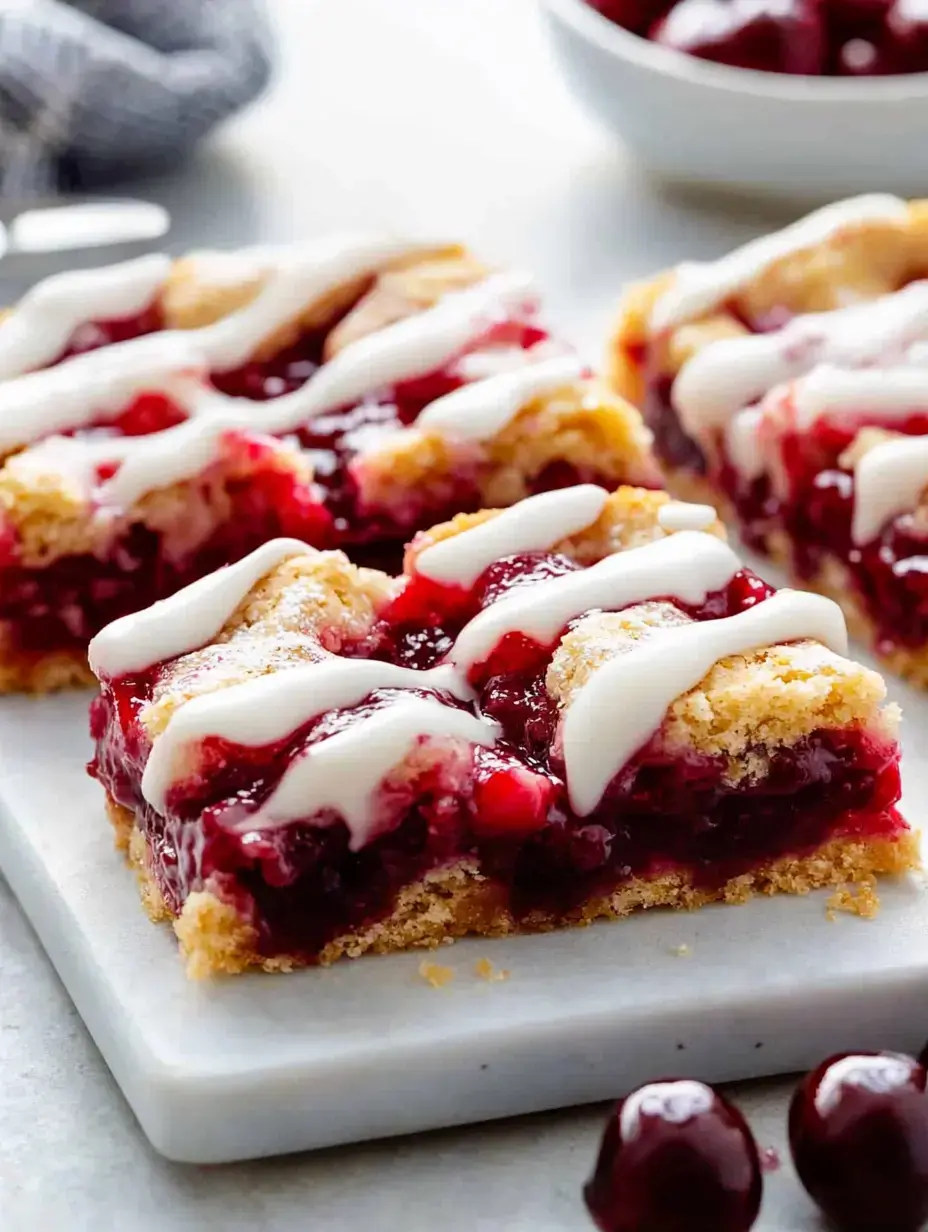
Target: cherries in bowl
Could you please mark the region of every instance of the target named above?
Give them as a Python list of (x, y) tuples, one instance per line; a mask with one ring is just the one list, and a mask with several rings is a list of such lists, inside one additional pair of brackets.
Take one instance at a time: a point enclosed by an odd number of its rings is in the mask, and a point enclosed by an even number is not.
[(803, 204), (879, 189), (917, 195), (924, 189), (923, 168), (913, 152), (923, 148), (928, 121), (928, 70), (928, 19), (927, 0), (543, 0), (554, 53), (570, 90), (588, 111), (633, 150), (645, 167), (665, 179), (746, 187)]
[(923, 0), (585, 0), (593, 8), (621, 27), (666, 47), (719, 64), (756, 71), (815, 76), (875, 76), (928, 71), (928, 9)]

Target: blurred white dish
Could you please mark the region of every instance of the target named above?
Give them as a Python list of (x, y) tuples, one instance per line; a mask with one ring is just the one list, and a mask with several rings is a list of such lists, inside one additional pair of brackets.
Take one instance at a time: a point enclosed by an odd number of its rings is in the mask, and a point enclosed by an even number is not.
[(619, 27), (580, 0), (542, 0), (555, 53), (571, 91), (591, 113), (626, 142), (648, 168), (663, 176), (678, 180), (759, 188), (785, 196), (821, 198), (878, 189), (912, 193), (928, 192), (928, 73), (861, 79), (799, 77), (758, 72), (713, 64), (650, 42)]

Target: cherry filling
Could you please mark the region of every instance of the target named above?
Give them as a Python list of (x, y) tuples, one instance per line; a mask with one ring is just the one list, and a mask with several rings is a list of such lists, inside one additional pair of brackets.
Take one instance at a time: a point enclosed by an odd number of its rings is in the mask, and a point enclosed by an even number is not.
[[(813, 581), (831, 557), (843, 562), (861, 603), (877, 629), (878, 649), (885, 653), (899, 646), (918, 646), (928, 640), (928, 528), (919, 517), (906, 513), (889, 522), (873, 541), (862, 546), (853, 544), (851, 531), (854, 508), (854, 476), (837, 465), (863, 424), (880, 425), (880, 414), (876, 412), (856, 418), (821, 418), (801, 432), (783, 431), (775, 447), (785, 483), (775, 492), (768, 476), (746, 481), (720, 450), (721, 460), (713, 480), (730, 499), (738, 515), (740, 535), (748, 548), (768, 554), (773, 540), (787, 536), (794, 570), (805, 580)], [(686, 434), (671, 400), (672, 378), (651, 369), (647, 350), (638, 347), (631, 356), (647, 375), (643, 413), (655, 436), (655, 448), (660, 459), (672, 469), (703, 476), (708, 463), (698, 444)], [(916, 436), (928, 435), (928, 415), (920, 412), (884, 423), (895, 432)], [(782, 314), (765, 321), (742, 320), (754, 333), (783, 324)]]
[[(42, 568), (23, 565), (15, 533), (0, 528), (0, 620), (4, 628), (5, 650), (27, 655), (79, 646), (112, 619), (153, 602), (224, 563), (235, 561), (274, 535), (293, 535), (319, 547), (343, 547), (360, 563), (396, 569), (404, 543), (418, 528), (480, 507), (478, 463), (464, 458), (452, 473), (404, 491), (385, 508), (364, 497), (363, 454), (415, 422), (426, 405), (465, 384), (458, 355), (441, 368), (379, 391), (362, 401), (307, 422), (290, 435), (307, 455), (315, 473), (310, 485), (279, 469), (270, 449), (253, 442), (245, 446), (254, 452), (248, 476), (233, 486), (228, 517), (189, 553), (169, 555), (158, 533), (134, 524), (102, 555), (90, 553), (60, 557)], [(309, 334), (270, 361), (212, 376), (225, 393), (264, 401), (302, 385), (321, 361), (324, 333)], [(145, 392), (138, 396), (114, 418), (95, 423), (73, 435), (111, 433), (135, 437), (170, 428), (185, 418), (183, 410), (160, 392)], [(534, 323), (506, 316), (491, 322), (466, 349), (486, 351), (528, 350), (549, 336)], [(567, 464), (549, 468), (535, 479), (538, 491), (606, 477), (580, 474)], [(102, 482), (115, 474), (116, 465), (98, 467), (97, 479)]]
[[(136, 716), (157, 681), (158, 671), (106, 685), (92, 710), (92, 731), (98, 747), (91, 771), (121, 803), (135, 810), (151, 847), (153, 872), (173, 909), (205, 881), (255, 923), (262, 954), (289, 953), (313, 960), (330, 939), (379, 920), (392, 909), (399, 891), (428, 872), (464, 859), (476, 859), (502, 906), (521, 919), (538, 912), (563, 918), (593, 895), (609, 892), (633, 878), (685, 871), (697, 886), (712, 890), (730, 878), (784, 856), (808, 853), (833, 836), (891, 836), (903, 827), (894, 806), (900, 792), (896, 746), (859, 728), (818, 731), (772, 754), (764, 776), (732, 784), (722, 758), (669, 754), (655, 736), (621, 769), (593, 813), (581, 817), (573, 810), (553, 740), (559, 715), (543, 684), (552, 649), (522, 638), (474, 670), (478, 710), (500, 724), (502, 736), (492, 748), (478, 748), (464, 772), (440, 761), (407, 787), (393, 785), (377, 799), (390, 816), (377, 837), (353, 852), (348, 827), (337, 815), (313, 816), (270, 829), (248, 830), (248, 816), (266, 800), (295, 756), (323, 734), (349, 727), (390, 700), (386, 690), (376, 693), (358, 707), (317, 718), (273, 747), (244, 748), (210, 740), (200, 747), (196, 771), (171, 789), (163, 816), (146, 804), (139, 786), (149, 746)], [(466, 592), (413, 576), (371, 637), (347, 652), (425, 668), (439, 661), (470, 616), (512, 588), (577, 568), (554, 554), (530, 554), (497, 562)], [(703, 620), (737, 613), (768, 597), (772, 591), (746, 570), (688, 614)]]
[(131, 526), (105, 554), (85, 553), (61, 556), (44, 567), (29, 567), (19, 562), (19, 545), (11, 534), (0, 543), (0, 623), (4, 629), (4, 654), (28, 657), (66, 649), (81, 650), (98, 630), (118, 617), (145, 607), (225, 564), (239, 559), (275, 536), (291, 536), (325, 546), (331, 538), (330, 519), (305, 483), (277, 464), (268, 445), (244, 437), (233, 448), (251, 458), (255, 469), (223, 483), (222, 518), (194, 549), (180, 556), (167, 551), (163, 535), (139, 523)]
[(165, 327), (159, 304), (155, 303), (138, 314), (114, 320), (88, 321), (77, 327), (64, 350), (52, 363), (56, 364), (66, 359), (116, 343), (129, 340), (159, 331)]
[[(838, 467), (838, 458), (854, 437), (858, 428), (820, 420), (801, 435), (787, 433), (779, 447), (786, 476), (788, 496), (778, 497), (766, 476), (744, 485), (732, 467), (724, 468), (720, 479), (736, 507), (748, 544), (760, 550), (767, 550), (771, 534), (779, 530), (787, 532), (794, 567), (801, 577), (812, 581), (831, 557), (843, 562), (861, 602), (877, 629), (879, 651), (888, 652), (898, 646), (919, 646), (928, 638), (928, 528), (918, 514), (907, 513), (892, 519), (872, 541), (862, 545), (854, 544), (851, 532), (855, 498), (853, 474)], [(928, 433), (928, 416), (916, 414), (892, 423), (892, 430), (917, 437)]]

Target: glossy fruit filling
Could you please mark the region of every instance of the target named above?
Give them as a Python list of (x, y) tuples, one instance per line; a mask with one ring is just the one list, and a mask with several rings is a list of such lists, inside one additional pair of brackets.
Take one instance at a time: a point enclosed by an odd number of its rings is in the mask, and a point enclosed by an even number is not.
[[(0, 542), (0, 624), (4, 631), (4, 656), (37, 656), (57, 650), (81, 650), (95, 633), (118, 617), (151, 604), (225, 564), (239, 559), (272, 538), (287, 535), (325, 546), (331, 536), (331, 519), (306, 484), (280, 463), (280, 456), (265, 442), (245, 437), (229, 441), (225, 460), (231, 473), (217, 492), (205, 520), (209, 527), (191, 550), (177, 551), (162, 534), (140, 523), (129, 526), (106, 552), (63, 555), (43, 566), (32, 567), (21, 562), (21, 546), (12, 535)], [(184, 523), (194, 516), (189, 509), (180, 514)], [(183, 537), (184, 526), (174, 527), (173, 535)]]
[(912, 73), (928, 70), (928, 12), (922, 0), (588, 0), (589, 5), (617, 24), (656, 43), (701, 59), (738, 68), (791, 75), (874, 76)]
[[(782, 477), (776, 489), (768, 476), (746, 481), (726, 458), (723, 444), (719, 442), (719, 461), (711, 478), (732, 502), (737, 514), (742, 540), (753, 550), (768, 554), (773, 541), (788, 543), (793, 568), (800, 577), (812, 583), (832, 558), (843, 563), (862, 605), (877, 630), (878, 650), (886, 653), (899, 646), (920, 646), (928, 639), (928, 525), (922, 517), (908, 513), (892, 519), (874, 540), (862, 546), (853, 543), (851, 532), (854, 507), (854, 475), (838, 463), (862, 426), (883, 424), (894, 432), (915, 436), (928, 435), (928, 416), (923, 412), (882, 421), (878, 410), (871, 414), (823, 417), (799, 432), (787, 428), (779, 433), (773, 448), (777, 471)], [(674, 470), (704, 477), (709, 467), (702, 450), (686, 433), (671, 402), (671, 381), (665, 374), (648, 372), (643, 412), (655, 436), (655, 448), (661, 461)]]
[[(389, 689), (377, 691), (359, 706), (318, 717), (273, 747), (245, 748), (207, 739), (189, 776), (172, 787), (162, 816), (142, 798), (141, 778), (149, 746), (138, 716), (161, 670), (107, 684), (92, 708), (92, 731), (98, 748), (91, 770), (118, 802), (135, 811), (148, 839), (154, 872), (172, 910), (205, 881), (255, 924), (262, 954), (293, 953), (311, 961), (331, 938), (374, 922), (391, 911), (399, 891), (429, 871), (469, 858), (476, 859), (504, 905), (519, 919), (537, 912), (564, 918), (592, 896), (609, 892), (630, 879), (685, 870), (696, 885), (710, 887), (788, 854), (803, 854), (836, 835), (892, 835), (903, 826), (894, 807), (899, 794), (898, 753), (894, 743), (857, 728), (816, 731), (790, 747), (773, 750), (763, 776), (731, 784), (721, 758), (667, 751), (656, 734), (617, 774), (594, 813), (579, 817), (571, 807), (554, 738), (558, 715), (543, 682), (553, 648), (518, 635), (507, 638), (471, 674), (478, 710), (500, 722), (503, 737), (491, 748), (476, 750), (471, 763), (448, 757), (378, 796), (379, 835), (355, 852), (349, 848), (349, 830), (337, 815), (316, 815), (278, 827), (248, 830), (248, 818), (271, 793), (286, 769), (313, 742), (353, 724), (396, 699)], [(424, 668), (439, 661), (469, 617), (513, 588), (577, 569), (571, 560), (551, 553), (507, 558), (490, 567), (471, 590), (443, 587), (414, 575), (367, 639), (340, 652)], [(771, 588), (744, 570), (689, 614), (699, 620), (732, 615), (768, 598)]]
[(89, 321), (81, 324), (72, 334), (66, 347), (53, 363), (58, 363), (73, 356), (89, 352), (111, 344), (126, 341), (164, 329), (164, 324), (160, 306), (156, 303), (137, 314), (113, 320)]

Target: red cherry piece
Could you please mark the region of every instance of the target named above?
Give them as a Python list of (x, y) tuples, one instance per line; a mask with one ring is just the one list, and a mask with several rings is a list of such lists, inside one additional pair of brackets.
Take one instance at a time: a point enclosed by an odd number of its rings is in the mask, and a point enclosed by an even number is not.
[(607, 1124), (595, 1170), (584, 1191), (587, 1207), (601, 1232), (749, 1232), (758, 1214), (762, 1188), (761, 1167), (756, 1143), (742, 1115), (709, 1086), (690, 1080), (652, 1082), (631, 1093), (615, 1107)]
[(666, 12), (669, 6), (668, 0), (588, 0), (591, 6), (613, 22), (635, 33), (643, 33), (660, 17)]
[(681, 0), (651, 31), (649, 37), (655, 42), (704, 59), (741, 68), (790, 74), (817, 75), (824, 71), (826, 50), (824, 26), (817, 6), (809, 0)]
[(887, 1053), (843, 1054), (830, 1058), (805, 1078), (793, 1096), (789, 1116), (790, 1149), (801, 1181), (825, 1214), (844, 1232), (916, 1232), (928, 1216), (928, 1098), (925, 1067), (903, 1054)]

